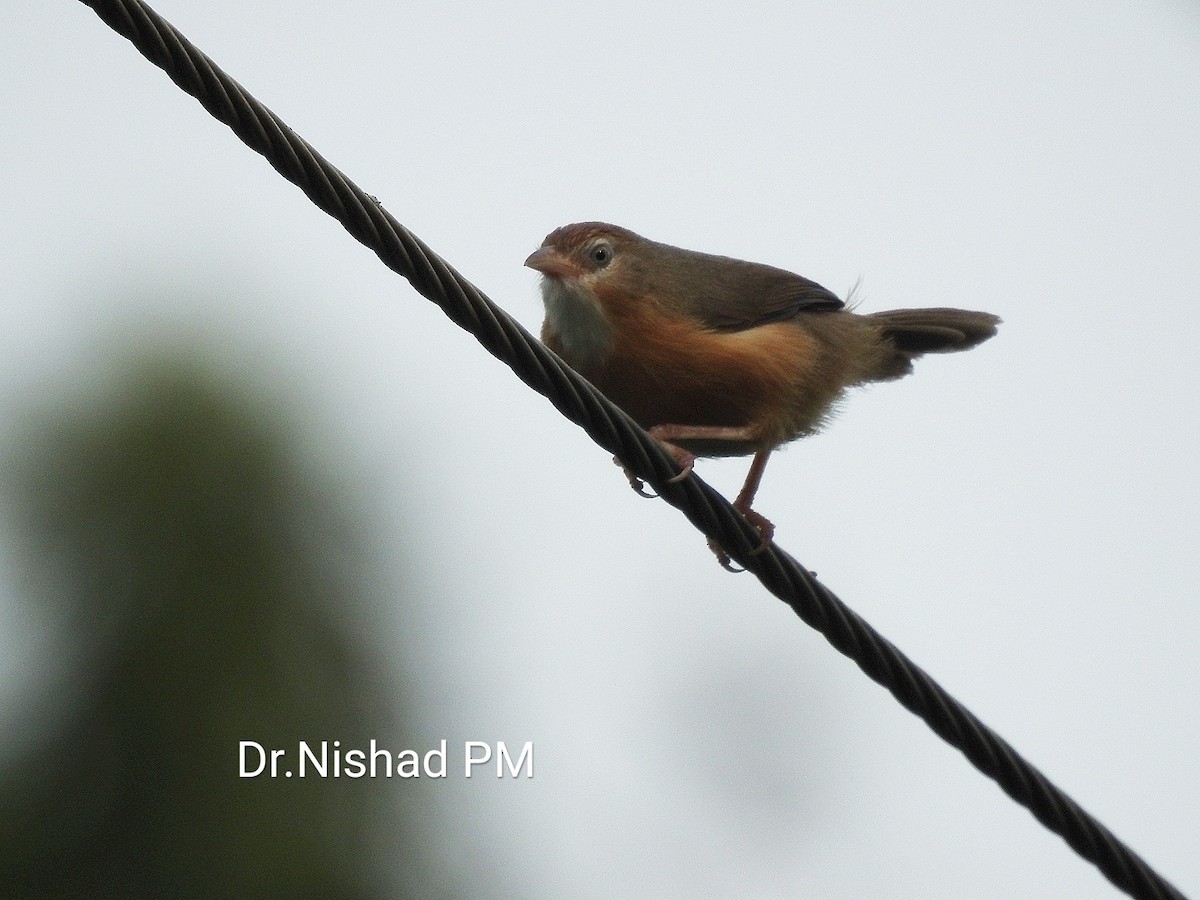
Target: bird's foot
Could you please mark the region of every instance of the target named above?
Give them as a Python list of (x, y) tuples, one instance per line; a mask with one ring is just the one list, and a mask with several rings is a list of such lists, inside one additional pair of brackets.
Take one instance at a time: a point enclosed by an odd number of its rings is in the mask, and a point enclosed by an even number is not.
[(618, 457), (614, 456), (612, 461), (621, 468), (631, 487), (636, 493), (643, 497), (650, 498), (656, 497), (657, 495), (646, 490), (644, 481), (638, 476)]
[(757, 530), (761, 538), (760, 544), (752, 551), (752, 555), (758, 555), (766, 551), (774, 537), (775, 527), (771, 521), (761, 514), (750, 508), (739, 508), (735, 502), (735, 506), (751, 526)]
[(694, 454), (668, 439), (673, 436), (678, 426), (655, 426), (649, 429), (650, 436), (655, 437), (680, 467), (681, 471), (668, 479), (668, 483), (677, 483), (688, 477), (693, 470), (696, 458)]
[[(775, 527), (771, 521), (761, 514), (747, 506), (744, 508), (735, 501), (734, 507), (759, 534), (761, 540), (758, 546), (751, 551), (751, 555), (759, 555), (768, 549), (775, 533)], [(730, 557), (719, 544), (709, 537), (708, 546), (710, 550), (716, 557), (719, 564), (728, 571), (736, 573), (746, 570), (733, 565)]]
[[(663, 447), (680, 467), (681, 471), (667, 480), (668, 483), (677, 483), (688, 477), (693, 470), (696, 457), (692, 453), (677, 445), (655, 434), (656, 428), (652, 428), (649, 433), (658, 439)], [(638, 476), (618, 457), (614, 456), (613, 460), (615, 464), (621, 467), (633, 490), (643, 497), (652, 498), (658, 496), (645, 490), (645, 481)]]

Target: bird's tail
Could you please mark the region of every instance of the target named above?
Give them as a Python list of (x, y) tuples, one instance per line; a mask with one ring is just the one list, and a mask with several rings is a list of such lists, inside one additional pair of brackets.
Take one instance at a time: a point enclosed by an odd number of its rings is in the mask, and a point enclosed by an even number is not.
[(956, 352), (972, 348), (995, 335), (1000, 318), (988, 313), (948, 308), (925, 308), (891, 310), (870, 314), (865, 317), (878, 329), (884, 346), (895, 350), (879, 369), (876, 375), (877, 381), (900, 377), (911, 371), (911, 360), (927, 353)]

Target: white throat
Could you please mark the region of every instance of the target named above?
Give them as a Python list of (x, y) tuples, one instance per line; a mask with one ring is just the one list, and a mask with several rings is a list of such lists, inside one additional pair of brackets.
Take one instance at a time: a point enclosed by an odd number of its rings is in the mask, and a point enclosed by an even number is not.
[(609, 352), (613, 338), (613, 327), (607, 319), (599, 302), (593, 293), (577, 281), (568, 281), (548, 276), (542, 278), (541, 287), (546, 313), (546, 322), (549, 331), (558, 337), (562, 345), (564, 358), (576, 369), (593, 368), (603, 363)]

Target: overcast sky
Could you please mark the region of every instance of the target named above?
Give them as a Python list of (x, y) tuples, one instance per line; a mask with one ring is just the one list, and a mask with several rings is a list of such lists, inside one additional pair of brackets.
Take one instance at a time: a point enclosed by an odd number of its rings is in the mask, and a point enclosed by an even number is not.
[[(587, 218), (613, 221), (661, 241), (789, 267), (843, 294), (861, 276), (862, 309), (959, 305), (1002, 315), (1000, 336), (969, 354), (921, 360), (914, 377), (854, 394), (827, 433), (781, 452), (768, 469), (757, 507), (777, 524), (777, 541), (1186, 893), (1200, 893), (1200, 477), (1197, 473), (1200, 319), (1200, 8), (1189, 2), (869, 2), (343, 3), (159, 0), (155, 8), (403, 222), (532, 330), (542, 319), (535, 274), (520, 264), (554, 226)], [(1115, 889), (746, 575), (725, 575), (685, 519), (665, 504), (639, 499), (601, 450), (339, 228), (80, 3), (6, 3), (0, 13), (0, 284), (0, 429), (39, 391), (50, 397), (88, 377), (102, 354), (148, 333), (214, 333), (224, 365), (243, 358), (308, 399), (312, 418), (377, 498), (379, 542), (417, 554), (432, 585), (416, 634), (395, 636), (427, 672), (428, 733), (536, 743), (538, 775), (526, 785), (447, 781), (478, 826), (458, 837), (464, 854), (503, 857), (540, 896), (1110, 897)], [(15, 715), (36, 675), (16, 588), (0, 568), (0, 718)], [(746, 461), (701, 462), (698, 473), (729, 494), (740, 484)], [(393, 508), (425, 523), (418, 534), (391, 533)]]

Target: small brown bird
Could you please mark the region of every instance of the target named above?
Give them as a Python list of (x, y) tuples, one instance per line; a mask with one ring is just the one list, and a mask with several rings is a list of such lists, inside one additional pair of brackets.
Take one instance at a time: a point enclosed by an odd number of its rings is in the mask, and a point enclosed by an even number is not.
[[(751, 507), (769, 455), (777, 446), (819, 431), (847, 387), (899, 378), (911, 372), (911, 360), (926, 353), (964, 351), (995, 335), (999, 317), (986, 313), (944, 308), (907, 309), (865, 314), (854, 313), (833, 293), (813, 281), (775, 267), (668, 246), (613, 225), (592, 222), (567, 225), (551, 232), (524, 264), (540, 272), (546, 315), (541, 336), (546, 344), (665, 445), (688, 475), (696, 457), (754, 455), (745, 484), (733, 504), (763, 536), (763, 550), (774, 535), (771, 523)], [(727, 555), (713, 547), (723, 565), (730, 567)], [(640, 491), (643, 484), (630, 474), (631, 484)]]

